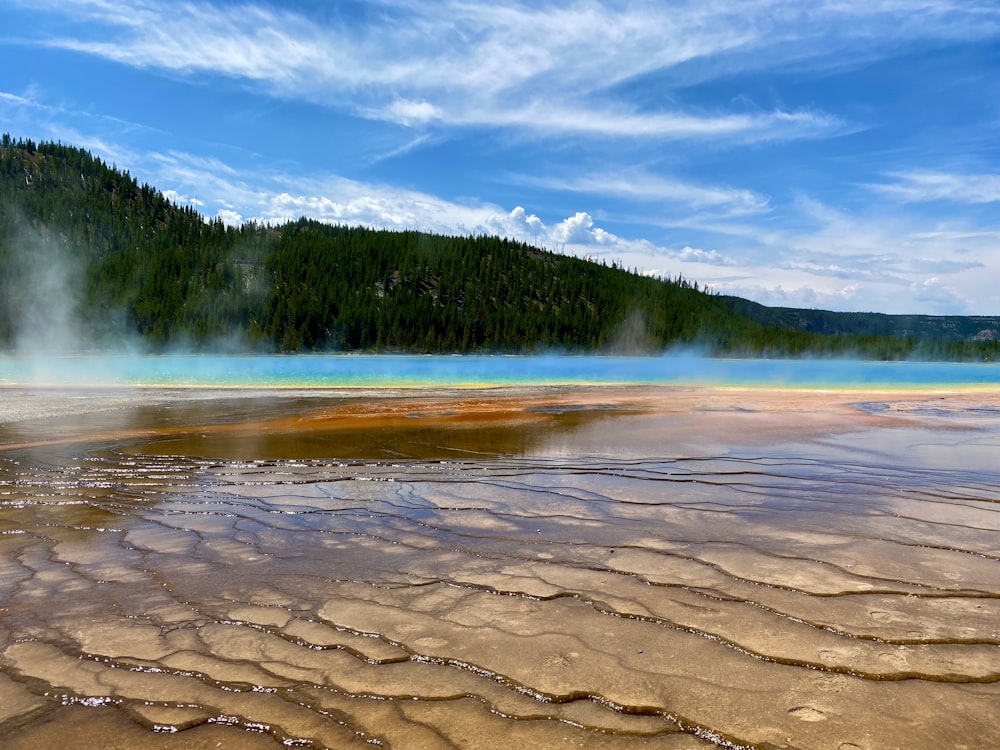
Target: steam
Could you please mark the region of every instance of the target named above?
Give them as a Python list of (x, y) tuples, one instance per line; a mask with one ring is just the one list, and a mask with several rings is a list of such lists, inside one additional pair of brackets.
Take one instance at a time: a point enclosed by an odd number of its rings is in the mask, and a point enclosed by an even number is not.
[[(114, 350), (120, 354), (136, 351), (122, 333), (124, 316), (121, 311), (86, 309), (84, 296), (87, 286), (84, 260), (66, 234), (51, 227), (36, 227), (16, 213), (7, 213), (5, 237), (0, 238), (0, 266), (4, 270), (0, 282), (0, 311), (8, 325), (0, 337), (0, 382), (28, 383), (45, 386), (115, 384), (114, 365), (108, 357), (82, 356)], [(116, 329), (120, 332), (114, 337), (107, 335)]]
[(628, 355), (650, 355), (663, 350), (657, 344), (650, 332), (648, 318), (643, 311), (636, 309), (631, 312), (615, 329), (610, 338), (608, 349), (610, 353)]
[(8, 264), (13, 282), (8, 290), (8, 311), (14, 323), (12, 346), (14, 353), (21, 357), (58, 356), (84, 352), (91, 346), (82, 323), (80, 293), (84, 287), (81, 265), (64, 241), (48, 232), (26, 227), (22, 224), (22, 228), (14, 238), (12, 258)]

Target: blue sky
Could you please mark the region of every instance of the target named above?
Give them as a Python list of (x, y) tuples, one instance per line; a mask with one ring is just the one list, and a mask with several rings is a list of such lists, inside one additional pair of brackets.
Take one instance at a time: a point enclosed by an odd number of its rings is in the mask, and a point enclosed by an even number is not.
[(0, 129), (15, 136), (77, 144), (206, 215), (232, 222), (310, 217), (333, 222), (440, 232), (502, 234), (556, 250), (671, 277), (680, 275), (716, 290), (775, 305), (897, 313), (1000, 315), (1000, 4), (995, 0), (900, 0), (615, 2), (596, 0), (527, 3), (493, 0), (256, 3), (148, 0), (5, 0), (0, 6)]

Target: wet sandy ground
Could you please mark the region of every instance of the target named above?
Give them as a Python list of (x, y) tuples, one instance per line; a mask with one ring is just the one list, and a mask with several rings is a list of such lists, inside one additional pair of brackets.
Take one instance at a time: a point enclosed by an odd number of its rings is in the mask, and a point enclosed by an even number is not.
[(435, 392), (199, 391), (30, 391), (0, 388), (0, 746), (7, 748), (261, 748), (286, 746), (432, 748), (983, 748), (1000, 743), (1000, 393), (831, 393), (660, 388), (516, 389)]

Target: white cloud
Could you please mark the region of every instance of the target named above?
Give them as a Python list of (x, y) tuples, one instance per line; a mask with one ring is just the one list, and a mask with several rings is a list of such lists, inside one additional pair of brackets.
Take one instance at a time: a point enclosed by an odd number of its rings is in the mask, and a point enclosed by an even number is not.
[(969, 299), (954, 286), (937, 277), (930, 277), (914, 284), (915, 293), (914, 298), (920, 303), (922, 309), (934, 312), (948, 313), (957, 309), (963, 309), (968, 306)]
[(268, 222), (284, 222), (304, 216), (326, 222), (396, 229), (419, 228), (430, 211), (425, 210), (428, 203), (405, 194), (391, 196), (365, 193), (362, 187), (362, 192), (355, 195), (346, 195), (333, 198), (323, 195), (294, 195), (282, 193), (268, 197), (261, 209), (260, 218)]
[(426, 101), (413, 101), (405, 99), (396, 99), (387, 107), (380, 111), (372, 111), (371, 115), (376, 119), (386, 119), (407, 126), (418, 124), (424, 124), (442, 118), (442, 112), (434, 105)]
[(624, 168), (614, 172), (590, 172), (584, 175), (570, 178), (538, 177), (523, 177), (515, 178), (521, 183), (558, 190), (605, 196), (622, 197), (652, 203), (664, 203), (677, 204), (692, 210), (711, 208), (724, 210), (729, 215), (755, 214), (767, 211), (769, 207), (769, 199), (750, 190), (699, 184), (652, 174), (644, 170)]
[(10, 93), (0, 91), (0, 102), (13, 105), (20, 107), (33, 107), (38, 106), (35, 102), (25, 97)]
[(213, 157), (204, 157), (184, 152), (174, 151), (169, 151), (164, 153), (156, 152), (150, 152), (149, 157), (163, 165), (171, 168), (177, 173), (182, 174), (186, 171), (191, 174), (203, 175), (209, 173), (233, 176), (237, 175), (237, 170), (220, 159)]
[(570, 217), (555, 225), (549, 233), (549, 237), (555, 242), (564, 245), (614, 245), (617, 241), (617, 237), (598, 227), (594, 226), (593, 218), (586, 212), (577, 212), (574, 216)]
[(1000, 230), (981, 226), (968, 230), (956, 220), (949, 223), (928, 215), (893, 212), (878, 204), (854, 213), (801, 196), (792, 208), (793, 227), (761, 230), (750, 227), (742, 237), (734, 236), (725, 252), (736, 260), (735, 266), (724, 271), (728, 278), (708, 267), (700, 266), (698, 276), (712, 287), (770, 304), (824, 307), (841, 310), (875, 310), (895, 313), (996, 314), (994, 279), (1000, 277)]
[(629, 111), (628, 106), (608, 107), (602, 103), (564, 102), (548, 100), (532, 100), (512, 106), (462, 107), (442, 115), (441, 119), (462, 126), (497, 126), (516, 127), (548, 134), (572, 134), (584, 136), (651, 138), (670, 140), (699, 139), (718, 139), (745, 142), (762, 140), (809, 137), (832, 134), (844, 128), (844, 124), (834, 116), (809, 112), (701, 115), (675, 111), (643, 112)]
[(180, 206), (191, 206), (197, 209), (205, 208), (206, 203), (198, 198), (194, 198), (181, 194), (174, 190), (169, 189), (162, 191), (162, 196), (169, 201)]
[(530, 237), (536, 241), (540, 234), (544, 237), (545, 226), (541, 219), (535, 214), (528, 214), (523, 207), (517, 206), (510, 212), (505, 221), (491, 217), (487, 222), (488, 226), (495, 229), (497, 234), (504, 235), (511, 235), (515, 238), (525, 238)]
[(679, 260), (686, 263), (703, 263), (711, 265), (724, 266), (729, 266), (734, 265), (735, 261), (723, 255), (715, 250), (706, 250), (686, 246), (676, 253)]
[[(843, 5), (820, 5), (804, 15), (785, 2), (752, 1), (735, 7), (697, 2), (677, 2), (666, 13), (660, 4), (586, 0), (536, 6), (503, 0), (487, 3), (452, 0), (438, 3), (378, 2), (354, 22), (309, 16), (257, 4), (213, 5), (206, 2), (171, 3), (164, 0), (49, 0), (41, 6), (82, 23), (74, 32), (37, 42), (144, 68), (156, 68), (186, 75), (214, 74), (261, 85), (273, 96), (302, 99), (405, 125), (502, 126), (550, 133), (665, 138), (778, 139), (819, 136), (844, 129), (837, 117), (822, 112), (767, 109), (751, 112), (693, 110), (665, 98), (662, 105), (639, 109), (629, 105), (617, 89), (647, 76), (669, 74), (662, 85), (683, 85), (691, 64), (711, 59), (716, 76), (736, 67), (779, 63), (790, 57), (842, 56), (845, 40), (867, 47), (869, 30), (854, 31), (858, 15), (891, 28), (894, 20), (905, 18), (910, 6), (875, 14), (862, 5), (845, 12)], [(806, 37), (833, 24), (833, 49)], [(928, 35), (931, 23), (907, 24), (912, 36)]]
[(889, 175), (899, 180), (895, 183), (870, 185), (872, 189), (907, 202), (926, 202), (944, 200), (961, 203), (976, 204), (990, 203), (1000, 201), (1000, 174), (964, 174), (928, 171), (911, 171)]
[(723, 284), (712, 286), (713, 289), (721, 293), (748, 298), (769, 306), (815, 309), (876, 311), (871, 308), (865, 308), (866, 300), (870, 299), (872, 289), (859, 284), (851, 284), (844, 286), (824, 286), (805, 280), (788, 285), (779, 282), (773, 285), (738, 284)]
[(244, 222), (242, 215), (237, 212), (230, 209), (219, 209), (216, 215), (222, 222), (228, 226), (235, 227), (241, 226)]
[(247, 206), (261, 205), (266, 193), (256, 176), (239, 174), (233, 167), (221, 160), (213, 157), (208, 158), (178, 151), (159, 152), (153, 151), (144, 155), (132, 154), (130, 160), (133, 167), (152, 175), (151, 180), (156, 186), (165, 186), (165, 191), (173, 191), (179, 195), (194, 195), (200, 205), (210, 210), (215, 206), (231, 209), (235, 207), (243, 211)]

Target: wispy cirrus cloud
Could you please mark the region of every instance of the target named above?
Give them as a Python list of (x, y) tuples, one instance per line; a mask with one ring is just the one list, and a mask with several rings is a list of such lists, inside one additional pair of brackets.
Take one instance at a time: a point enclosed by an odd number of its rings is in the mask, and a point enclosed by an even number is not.
[(890, 183), (869, 185), (871, 189), (906, 202), (926, 202), (946, 200), (958, 203), (977, 204), (1000, 202), (1000, 174), (968, 174), (931, 171), (912, 171), (889, 174), (897, 181)]
[(90, 130), (85, 130), (66, 124), (68, 120), (84, 120), (100, 124), (105, 131), (110, 126), (120, 135), (123, 131), (152, 130), (147, 126), (116, 117), (59, 106), (45, 101), (33, 91), (22, 94), (0, 91), (0, 117), (5, 121), (5, 127), (18, 122), (24, 112), (32, 112), (35, 124), (41, 123), (41, 132), (35, 135), (69, 142), (77, 146), (95, 151), (113, 162), (126, 163), (129, 151), (109, 138), (96, 135)]
[(0, 102), (9, 105), (20, 107), (35, 107), (39, 106), (36, 102), (26, 97), (7, 92), (0, 91)]
[(707, 250), (700, 248), (694, 248), (686, 246), (676, 253), (676, 257), (683, 262), (694, 263), (702, 263), (717, 266), (731, 266), (736, 265), (735, 259), (726, 256), (716, 250)]
[(746, 105), (737, 108), (729, 99), (690, 102), (680, 93), (685, 86), (765, 68), (793, 70), (857, 65), (909, 43), (929, 39), (984, 39), (1000, 30), (1000, 10), (994, 4), (969, 0), (902, 0), (875, 4), (849, 0), (814, 2), (805, 11), (797, 0), (752, 0), (732, 4), (682, 0), (669, 4), (615, 0), (572, 0), (534, 5), (508, 0), (490, 2), (389, 0), (332, 8), (308, 16), (275, 3), (136, 0), (12, 0), (60, 19), (56, 32), (19, 31), (23, 43), (45, 45), (183, 77), (219, 76), (280, 99), (303, 100), (353, 115), (413, 129), (503, 129), (550, 138), (694, 140), (733, 144), (829, 137), (866, 127), (814, 106)]
[[(655, 138), (787, 139), (831, 134), (850, 126), (823, 111), (775, 108), (735, 112), (724, 102), (698, 107), (684, 106), (670, 91), (687, 82), (689, 64), (710, 61), (715, 75), (789, 55), (820, 60), (864, 39), (841, 4), (821, 4), (804, 15), (790, 2), (750, 2), (735, 7), (691, 2), (675, 3), (667, 12), (660, 4), (581, 0), (537, 7), (511, 2), (374, 3), (352, 19), (330, 14), (322, 21), (266, 4), (214, 5), (205, 2), (169, 3), (162, 0), (68, 0), (58, 3), (48, 0), (41, 6), (77, 23), (72, 33), (28, 37), (29, 42), (94, 55), (127, 65), (185, 75), (217, 75), (263, 87), (271, 96), (298, 98), (411, 127), (434, 125), (510, 127), (542, 133)], [(628, 102), (619, 88), (655, 75), (664, 95), (639, 108)], [(895, 10), (876, 14), (857, 5), (862, 17), (888, 26), (906, 14), (911, 4), (902, 1)], [(833, 46), (811, 43), (808, 38), (834, 23)], [(909, 22), (911, 36), (929, 33), (930, 24)]]
[(991, 229), (961, 229), (957, 222), (949, 226), (936, 217), (886, 211), (882, 205), (860, 212), (841, 209), (801, 195), (794, 204), (796, 226), (761, 231), (751, 226), (741, 238), (746, 251), (739, 254), (747, 275), (717, 283), (723, 291), (777, 305), (830, 307), (838, 309), (878, 310), (884, 312), (958, 314), (974, 310), (990, 309), (993, 281), (1000, 272), (1000, 226)]
[(547, 134), (643, 138), (670, 140), (699, 139), (717, 139), (740, 142), (820, 136), (846, 130), (848, 126), (836, 116), (810, 111), (785, 112), (781, 111), (713, 114), (678, 111), (638, 112), (626, 105), (612, 106), (605, 102), (558, 101), (551, 99), (530, 99), (513, 103), (486, 102), (480, 107), (470, 107), (468, 100), (438, 106), (425, 101), (417, 102), (397, 100), (382, 108), (366, 108), (361, 111), (366, 117), (407, 125), (436, 123), (467, 127), (507, 127)]
[(652, 203), (670, 203), (692, 209), (720, 208), (734, 215), (749, 213), (758, 213), (768, 210), (769, 199), (751, 190), (745, 189), (706, 185), (650, 173), (641, 169), (631, 169), (626, 167), (611, 171), (592, 171), (574, 177), (560, 178), (549, 176), (521, 176), (513, 178), (524, 184), (557, 190), (603, 196), (612, 196)]

